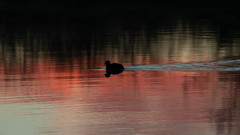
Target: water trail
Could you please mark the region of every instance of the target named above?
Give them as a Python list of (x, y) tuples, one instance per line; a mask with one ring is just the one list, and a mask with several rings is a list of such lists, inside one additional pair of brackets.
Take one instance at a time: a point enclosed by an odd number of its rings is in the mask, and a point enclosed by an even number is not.
[(156, 65), (151, 65), (137, 66), (133, 66), (125, 67), (125, 71), (138, 71), (138, 70), (142, 71), (146, 71), (163, 70), (213, 70), (232, 71), (236, 71), (240, 70), (240, 59), (237, 59), (233, 60), (217, 61), (206, 63), (193, 63), (181, 64), (183, 63), (178, 64), (174, 64)]

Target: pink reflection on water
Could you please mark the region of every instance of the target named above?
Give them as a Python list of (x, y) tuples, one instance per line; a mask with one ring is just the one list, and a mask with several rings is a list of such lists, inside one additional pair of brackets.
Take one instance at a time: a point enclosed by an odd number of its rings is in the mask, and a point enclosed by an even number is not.
[(6, 104), (29, 103), (35, 103), (54, 104), (50, 111), (51, 119), (46, 132), (55, 132), (61, 134), (98, 134), (125, 133), (153, 134), (157, 133), (178, 134), (192, 133), (203, 134), (228, 133), (234, 135), (238, 133), (239, 121), (239, 95), (239, 74), (235, 72), (203, 71), (125, 71), (121, 74), (107, 78), (104, 77), (105, 70), (93, 69), (88, 69), (86, 64), (80, 64), (77, 60), (73, 60), (69, 64), (69, 60), (64, 60), (59, 63), (53, 59), (40, 59), (35, 63), (33, 67), (28, 67), (32, 72), (23, 72), (17, 66), (8, 70), (1, 68), (0, 91), (0, 104)]

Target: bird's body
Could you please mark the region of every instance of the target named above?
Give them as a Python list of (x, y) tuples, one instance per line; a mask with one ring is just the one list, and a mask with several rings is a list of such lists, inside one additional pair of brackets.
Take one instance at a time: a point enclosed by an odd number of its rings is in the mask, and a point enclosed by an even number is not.
[(106, 67), (106, 74), (105, 74), (107, 78), (108, 76), (109, 78), (110, 74), (115, 74), (113, 75), (121, 73), (124, 69), (123, 65), (122, 64), (114, 63), (111, 64), (110, 61), (106, 61), (105, 63)]

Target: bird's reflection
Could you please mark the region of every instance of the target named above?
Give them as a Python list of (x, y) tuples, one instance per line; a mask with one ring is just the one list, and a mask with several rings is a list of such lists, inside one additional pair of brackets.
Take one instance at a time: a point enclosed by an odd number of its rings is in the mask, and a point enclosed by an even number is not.
[(108, 59), (105, 63), (106, 67), (106, 72), (105, 77), (110, 77), (111, 74), (116, 75), (117, 74), (121, 74), (119, 73), (123, 72), (124, 68), (122, 64), (114, 63), (112, 63), (112, 65)]

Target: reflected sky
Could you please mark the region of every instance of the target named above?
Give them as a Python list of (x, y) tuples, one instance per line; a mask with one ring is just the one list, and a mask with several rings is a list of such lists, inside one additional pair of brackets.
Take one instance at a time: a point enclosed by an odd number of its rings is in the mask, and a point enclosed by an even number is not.
[[(127, 132), (128, 133), (144, 133), (153, 134), (157, 133), (178, 134), (190, 134), (197, 131), (200, 134), (228, 134), (237, 135), (239, 131), (239, 74), (235, 72), (203, 71), (194, 72), (188, 71), (145, 71), (125, 72), (121, 75), (112, 77), (109, 79), (103, 76), (104, 71), (99, 70), (94, 73), (82, 73), (77, 72), (76, 76), (70, 72), (60, 73), (53, 70), (47, 78), (39, 76), (28, 81), (17, 80), (19, 79), (5, 81), (5, 85), (1, 79), (1, 83), (1, 94), (1, 119), (10, 123), (1, 127), (5, 132), (14, 133), (18, 132), (31, 134), (38, 132), (46, 134), (56, 133), (57, 134), (107, 134)], [(14, 122), (18, 130), (10, 131), (7, 127)], [(24, 121), (29, 130), (22, 131), (23, 125), (14, 121)], [(83, 76), (88, 74), (88, 78), (84, 77), (80, 77), (79, 73)], [(41, 75), (46, 75), (42, 71)]]
[[(226, 29), (220, 24), (215, 27), (208, 22), (190, 22), (182, 19), (170, 23), (160, 22), (154, 25), (143, 24), (135, 26), (119, 21), (103, 25), (80, 24), (74, 23), (37, 23), (21, 25), (2, 23), (0, 30), (0, 120), (0, 130), (5, 134), (84, 134), (88, 135), (103, 134), (146, 134), (150, 135), (159, 134), (195, 134), (200, 135), (204, 134), (213, 135), (223, 134), (234, 135), (239, 134), (240, 118), (240, 95), (239, 82), (240, 76), (239, 71), (197, 71), (185, 70), (171, 71), (167, 70), (147, 71), (125, 71), (120, 74), (105, 78), (104, 62), (108, 60), (121, 63), (125, 66), (142, 66), (172, 64), (189, 64), (198, 62), (209, 63), (216, 61), (222, 61), (239, 60), (240, 50), (239, 29)], [(231, 62), (228, 66), (239, 67)]]

